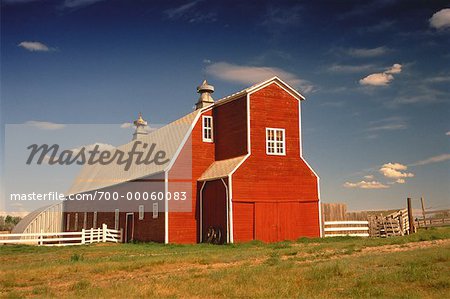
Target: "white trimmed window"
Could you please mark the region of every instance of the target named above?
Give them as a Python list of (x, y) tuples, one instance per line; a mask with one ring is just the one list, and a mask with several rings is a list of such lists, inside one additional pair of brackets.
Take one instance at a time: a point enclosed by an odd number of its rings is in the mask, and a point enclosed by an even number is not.
[(115, 228), (113, 229), (118, 230), (119, 228), (119, 209), (115, 209)]
[(66, 230), (69, 231), (70, 231), (70, 214), (67, 214), (67, 215)]
[(144, 218), (144, 205), (139, 205), (139, 220), (143, 220)]
[(202, 119), (202, 126), (203, 142), (213, 142), (213, 120), (212, 116), (203, 116)]
[(78, 213), (75, 213), (74, 227), (74, 231), (77, 231), (78, 229)]
[(83, 229), (86, 229), (87, 227), (87, 212), (84, 212), (83, 227)]
[(153, 212), (152, 210), (153, 214), (152, 212), (153, 219), (157, 219), (158, 217), (158, 203), (153, 203)]
[(266, 128), (266, 153), (269, 155), (285, 155), (286, 153), (285, 140), (285, 129), (277, 128)]
[(93, 214), (93, 228), (97, 228), (97, 211), (94, 211)]

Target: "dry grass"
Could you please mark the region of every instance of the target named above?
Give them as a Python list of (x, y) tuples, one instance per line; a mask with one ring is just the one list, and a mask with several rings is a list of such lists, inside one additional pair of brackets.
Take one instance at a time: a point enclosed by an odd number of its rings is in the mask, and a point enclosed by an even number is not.
[(410, 298), (437, 297), (448, 298), (450, 294), (450, 227), (419, 232), (413, 236), (384, 239), (343, 238), (323, 239), (301, 239), (296, 242), (283, 242), (272, 244), (253, 242), (245, 244), (217, 246), (212, 245), (110, 244), (60, 248), (19, 246), (0, 246), (0, 296), (8, 298), (29, 297), (254, 297), (313, 297), (317, 298), (356, 297), (406, 297)]

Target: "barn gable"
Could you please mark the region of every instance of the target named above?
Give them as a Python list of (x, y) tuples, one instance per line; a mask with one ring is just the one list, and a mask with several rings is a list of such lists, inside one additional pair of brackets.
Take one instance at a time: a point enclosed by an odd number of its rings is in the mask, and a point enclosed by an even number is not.
[[(123, 166), (116, 163), (112, 163), (108, 165), (103, 165), (97, 164), (91, 165), (85, 164), (69, 190), (68, 194), (73, 194), (95, 190), (142, 178), (165, 171), (170, 165), (163, 164), (159, 165), (153, 163), (149, 165), (142, 166), (132, 163), (130, 169), (125, 171)], [(200, 111), (197, 110), (189, 114), (140, 138), (139, 141), (149, 144), (155, 143), (158, 148), (163, 149), (166, 153), (166, 158), (172, 160), (176, 159), (179, 149), (182, 145), (185, 138), (190, 132), (192, 124), (195, 122)], [(135, 140), (128, 143), (116, 148), (126, 153), (132, 150)], [(140, 144), (136, 149), (145, 151)]]

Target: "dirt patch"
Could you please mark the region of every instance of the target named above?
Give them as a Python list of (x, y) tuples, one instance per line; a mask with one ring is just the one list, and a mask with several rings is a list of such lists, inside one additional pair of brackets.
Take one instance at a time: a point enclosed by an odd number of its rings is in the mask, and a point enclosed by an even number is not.
[(403, 244), (390, 245), (386, 245), (374, 247), (367, 247), (363, 248), (360, 252), (354, 253), (357, 255), (362, 255), (372, 253), (380, 253), (399, 252), (412, 250), (416, 249), (420, 249), (450, 244), (450, 239), (443, 240), (438, 240), (428, 241), (414, 242)]

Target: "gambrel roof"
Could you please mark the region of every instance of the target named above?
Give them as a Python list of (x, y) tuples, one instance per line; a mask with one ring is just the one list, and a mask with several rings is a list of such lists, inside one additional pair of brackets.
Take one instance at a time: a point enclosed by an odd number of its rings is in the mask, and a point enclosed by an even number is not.
[[(300, 93), (276, 76), (216, 101), (213, 105), (200, 109), (194, 111), (179, 119), (144, 136), (138, 140), (150, 144), (154, 143), (166, 152), (166, 157), (172, 160), (176, 159), (179, 152), (184, 145), (185, 140), (190, 134), (198, 116), (206, 109), (224, 104), (256, 91), (273, 83), (277, 84), (287, 92), (300, 101), (306, 99)], [(108, 165), (93, 164), (95, 165), (84, 165), (78, 176), (69, 190), (67, 194), (72, 194), (91, 191), (146, 177), (169, 170), (166, 164), (162, 165), (151, 164), (149, 165), (137, 165), (133, 163), (128, 171), (125, 171), (123, 166), (116, 163), (112, 163)], [(245, 156), (214, 162), (202, 175), (198, 180), (207, 180), (218, 178), (225, 177), (237, 168), (245, 158)], [(132, 149), (133, 141), (116, 148), (127, 153)], [(136, 150), (143, 150), (139, 145)]]

